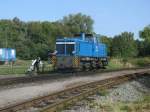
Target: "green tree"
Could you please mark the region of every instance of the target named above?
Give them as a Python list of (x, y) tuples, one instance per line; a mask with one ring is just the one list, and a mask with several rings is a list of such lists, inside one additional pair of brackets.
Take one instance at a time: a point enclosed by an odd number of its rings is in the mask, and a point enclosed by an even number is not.
[(105, 43), (107, 47), (107, 51), (109, 56), (113, 55), (112, 54), (112, 38), (110, 37), (104, 36), (100, 36), (100, 42)]
[(23, 59), (32, 59), (38, 56), (43, 57), (41, 58), (46, 59), (47, 57), (47, 51), (49, 50), (54, 51), (55, 47), (55, 42), (57, 37), (66, 36), (70, 36), (75, 33), (85, 32), (88, 33), (93, 32), (93, 21), (90, 16), (85, 15), (80, 13), (76, 14), (70, 14), (69, 16), (65, 16), (62, 20), (53, 22), (47, 21), (42, 22), (38, 21), (24, 22), (20, 20), (20, 19), (16, 17), (11, 20), (0, 20), (0, 47), (3, 48), (7, 47), (10, 48), (15, 48), (17, 52), (17, 57)]
[(121, 33), (121, 34), (114, 37), (112, 43), (112, 55), (114, 56), (126, 58), (127, 57), (132, 57), (137, 56), (137, 48), (134, 38), (134, 34), (130, 32), (125, 32)]
[(149, 25), (147, 26), (146, 26), (143, 30), (139, 32), (140, 38), (143, 39), (142, 46), (143, 50), (144, 50), (142, 54), (144, 54), (146, 57), (146, 55), (150, 55), (150, 25)]
[(72, 34), (81, 32), (92, 33), (93, 31), (93, 24), (94, 22), (91, 17), (80, 13), (76, 14), (70, 14), (69, 16), (65, 16), (61, 22), (65, 27), (66, 28), (68, 29), (68, 33), (69, 32)]
[(149, 25), (147, 26), (143, 29), (143, 30), (139, 32), (140, 38), (145, 40), (146, 41), (150, 42), (150, 25)]

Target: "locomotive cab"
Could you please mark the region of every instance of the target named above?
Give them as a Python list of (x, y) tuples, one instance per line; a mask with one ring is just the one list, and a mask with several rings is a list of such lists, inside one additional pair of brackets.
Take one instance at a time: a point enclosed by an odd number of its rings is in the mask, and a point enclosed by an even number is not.
[(57, 69), (60, 69), (73, 68), (74, 64), (73, 64), (75, 53), (75, 45), (76, 47), (75, 41), (71, 41), (67, 39), (62, 39), (64, 40), (58, 39), (56, 42), (56, 47), (57, 55), (56, 53), (57, 61), (57, 65), (56, 63)]
[(74, 49), (75, 51), (74, 47), (75, 49), (75, 42), (68, 42), (62, 41), (58, 41), (57, 43), (56, 41), (56, 46), (57, 56), (72, 56), (74, 53)]

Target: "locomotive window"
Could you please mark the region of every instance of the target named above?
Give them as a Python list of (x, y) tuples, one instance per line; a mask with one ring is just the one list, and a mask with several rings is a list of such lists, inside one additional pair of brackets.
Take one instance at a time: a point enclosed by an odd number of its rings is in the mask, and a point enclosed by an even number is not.
[(73, 53), (72, 53), (74, 50), (74, 44), (66, 44), (66, 54), (69, 55), (73, 55)]
[(65, 54), (65, 44), (56, 44), (57, 55), (58, 54)]

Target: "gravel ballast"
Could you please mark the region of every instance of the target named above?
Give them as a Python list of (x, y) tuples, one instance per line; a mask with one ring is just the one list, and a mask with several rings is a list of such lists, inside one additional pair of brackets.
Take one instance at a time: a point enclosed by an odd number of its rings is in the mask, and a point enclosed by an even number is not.
[[(84, 100), (80, 102), (76, 102), (78, 103), (68, 109), (67, 109), (62, 112), (129, 112), (136, 112), (136, 111), (132, 111), (132, 107), (131, 109), (129, 107), (133, 105), (135, 102), (135, 104), (139, 106), (140, 109), (138, 109), (137, 112), (149, 112), (150, 107), (150, 103), (149, 99), (148, 101), (145, 105), (148, 107), (143, 107), (143, 103), (144, 102), (140, 103), (140, 107), (138, 104), (138, 102), (141, 102), (145, 96), (149, 96), (150, 98), (150, 76), (145, 76), (141, 78), (138, 78), (138, 79), (128, 82), (127, 82), (123, 84), (116, 86), (115, 87), (105, 91), (104, 93), (98, 92), (98, 94), (91, 96)], [(142, 109), (142, 107), (147, 109)], [(121, 107), (122, 105), (122, 108), (118, 108)], [(129, 108), (130, 110), (128, 110)]]
[[(17, 85), (16, 84), (14, 88), (7, 87), (9, 88), (1, 89), (0, 90), (0, 108), (1, 108), (8, 105), (21, 102), (34, 98), (45, 95), (59, 91), (64, 90), (64, 89), (72, 87), (91, 82), (101, 80), (115, 76), (122, 75), (128, 73), (134, 73), (138, 71), (132, 70), (126, 70), (124, 71), (113, 72), (107, 73), (99, 73), (96, 75), (92, 76), (81, 76), (68, 78), (64, 79), (49, 81), (44, 82), (44, 81), (33, 83)], [(141, 71), (145, 71), (143, 70), (138, 70)]]

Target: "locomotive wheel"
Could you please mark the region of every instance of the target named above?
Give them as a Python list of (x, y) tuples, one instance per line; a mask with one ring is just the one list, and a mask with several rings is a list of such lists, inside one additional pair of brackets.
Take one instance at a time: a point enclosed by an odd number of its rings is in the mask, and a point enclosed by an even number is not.
[(90, 70), (94, 70), (95, 68), (95, 64), (96, 63), (92, 62), (90, 64)]
[(82, 65), (82, 70), (85, 71), (86, 71), (86, 66), (84, 65)]

